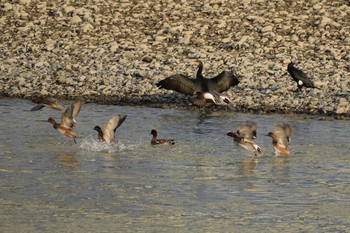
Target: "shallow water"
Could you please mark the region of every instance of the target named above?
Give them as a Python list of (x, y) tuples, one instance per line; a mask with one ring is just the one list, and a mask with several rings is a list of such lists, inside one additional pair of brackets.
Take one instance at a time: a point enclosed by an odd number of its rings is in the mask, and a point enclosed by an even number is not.
[[(282, 115), (253, 115), (234, 113), (203, 113), (191, 111), (105, 105), (85, 104), (77, 118), (78, 123), (76, 130), (82, 137), (77, 144), (58, 134), (46, 120), (50, 117), (60, 118), (59, 112), (47, 108), (37, 112), (24, 111), (34, 106), (29, 102), (23, 100), (1, 99), (0, 175), (0, 232), (9, 232), (202, 232), (350, 232), (350, 157), (349, 121), (324, 121), (296, 118), (286, 118)], [(265, 154), (257, 158), (233, 143), (231, 139), (225, 135), (228, 130), (236, 130), (236, 125), (247, 120), (252, 120), (258, 123), (258, 142)], [(290, 147), (291, 153), (290, 157), (274, 157), (270, 138), (263, 135), (273, 129), (273, 124), (281, 122), (290, 123), (294, 130)], [(125, 114), (129, 116), (117, 132), (118, 145), (108, 146), (97, 143), (96, 132), (91, 129), (98, 124), (102, 125), (115, 114)], [(176, 145), (156, 147), (150, 145), (150, 131), (153, 127), (159, 130), (159, 137), (176, 139)]]

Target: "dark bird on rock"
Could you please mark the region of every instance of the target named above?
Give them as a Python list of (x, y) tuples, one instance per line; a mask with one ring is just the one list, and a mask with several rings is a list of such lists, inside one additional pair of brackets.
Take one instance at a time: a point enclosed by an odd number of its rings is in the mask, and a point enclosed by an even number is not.
[(296, 91), (302, 90), (301, 89), (302, 87), (311, 88), (317, 88), (314, 84), (305, 73), (301, 70), (295, 67), (294, 66), (295, 62), (294, 58), (292, 58), (290, 64), (289, 62), (287, 70), (293, 79), (297, 84), (298, 89)]
[(196, 78), (192, 79), (184, 75), (180, 74), (176, 74), (166, 78), (162, 80), (156, 84), (159, 88), (163, 88), (169, 90), (173, 90), (186, 95), (194, 95), (197, 93), (213, 93), (218, 92), (216, 93), (221, 93), (228, 90), (231, 86), (235, 86), (239, 84), (239, 80), (232, 72), (226, 71), (221, 72), (220, 74), (213, 78), (206, 78), (202, 75), (203, 65), (202, 61), (196, 61), (195, 63), (198, 67)]
[(117, 115), (112, 118), (104, 125), (102, 129), (101, 128), (100, 126), (95, 126), (94, 129), (95, 130), (98, 132), (98, 139), (102, 142), (111, 143), (115, 142), (115, 134), (116, 130), (125, 120), (127, 116), (126, 115), (122, 116), (121, 115)]

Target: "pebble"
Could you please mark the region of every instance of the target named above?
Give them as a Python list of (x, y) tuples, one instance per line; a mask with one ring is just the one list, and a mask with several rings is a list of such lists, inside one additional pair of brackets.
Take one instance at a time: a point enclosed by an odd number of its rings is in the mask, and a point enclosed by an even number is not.
[[(347, 4), (329, 4), (329, 1), (315, 1), (311, 5), (306, 1), (293, 2), (279, 1), (269, 4), (261, 0), (223, 1), (168, 1), (166, 5), (153, 2), (124, 0), (102, 4), (98, 1), (80, 5), (68, 3), (63, 4), (58, 0), (46, 1), (40, 0), (35, 2), (35, 8), (32, 0), (19, 0), (14, 3), (5, 1), (1, 6), (0, 24), (2, 28), (3, 48), (0, 52), (1, 71), (0, 89), (6, 96), (27, 98), (33, 93), (44, 95), (52, 95), (57, 98), (76, 98), (76, 96), (92, 101), (103, 101), (111, 97), (132, 104), (158, 104), (162, 106), (175, 102), (183, 106), (188, 106), (188, 97), (177, 93), (169, 95), (170, 91), (158, 89), (154, 84), (166, 77), (177, 73), (194, 77), (197, 68), (193, 65), (193, 59), (201, 59), (204, 63), (203, 76), (212, 77), (224, 70), (233, 70), (240, 76), (241, 84), (230, 89), (226, 94), (231, 97), (236, 111), (258, 111), (293, 112), (315, 114), (322, 112), (328, 114), (349, 115), (350, 85), (348, 79), (349, 67), (350, 33), (348, 29), (348, 16), (350, 8)], [(304, 89), (299, 93), (294, 93), (296, 84), (286, 71), (291, 56), (296, 58), (296, 66), (308, 74), (319, 90)]]

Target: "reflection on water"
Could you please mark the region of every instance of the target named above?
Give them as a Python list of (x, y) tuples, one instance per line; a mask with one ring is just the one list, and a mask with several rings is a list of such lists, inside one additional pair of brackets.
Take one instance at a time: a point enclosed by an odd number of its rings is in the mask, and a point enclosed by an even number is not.
[[(348, 132), (350, 121), (323, 121), (287, 118), (281, 115), (256, 115), (221, 112), (211, 113), (166, 109), (127, 107), (108, 105), (85, 104), (77, 118), (78, 124), (76, 130), (82, 137), (77, 144), (58, 134), (46, 120), (50, 117), (60, 118), (59, 112), (46, 109), (36, 112), (26, 112), (32, 107), (28, 101), (1, 99), (0, 132), (8, 132), (0, 134), (0, 177), (1, 232), (26, 232), (49, 231), (53, 229), (68, 229), (73, 232), (116, 232), (163, 232), (167, 231), (180, 232), (275, 232), (279, 231), (298, 232), (350, 232), (350, 184), (350, 172)], [(227, 131), (236, 129), (237, 125), (247, 120), (252, 120), (258, 123), (258, 143), (264, 151), (263, 156), (255, 157), (234, 143), (226, 135)], [(269, 136), (264, 136), (277, 122), (286, 122), (292, 125), (294, 130), (290, 147), (291, 157), (275, 157)], [(125, 114), (129, 117), (117, 131), (117, 144), (109, 145), (98, 142), (94, 126), (106, 121), (116, 114)], [(151, 136), (148, 132), (155, 127), (164, 138), (174, 138), (177, 145), (156, 147), (150, 145)]]

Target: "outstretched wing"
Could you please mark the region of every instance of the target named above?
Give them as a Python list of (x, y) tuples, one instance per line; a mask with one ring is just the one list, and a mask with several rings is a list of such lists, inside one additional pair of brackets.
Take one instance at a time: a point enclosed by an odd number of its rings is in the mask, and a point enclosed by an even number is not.
[(77, 123), (75, 119), (75, 118), (79, 113), (81, 108), (82, 102), (80, 101), (77, 102), (71, 105), (71, 106), (67, 108), (68, 109), (64, 112), (64, 116), (66, 116), (62, 118), (62, 122), (65, 122), (65, 124), (69, 125), (70, 128), (73, 128)]
[(156, 84), (159, 88), (163, 88), (165, 89), (172, 90), (188, 95), (193, 95), (195, 92), (202, 91), (202, 89), (199, 81), (195, 79), (191, 79), (186, 76), (180, 74), (176, 74), (162, 80)]
[(31, 107), (30, 111), (36, 111), (40, 110), (46, 106), (45, 104), (39, 104), (35, 105), (32, 109)]
[(73, 119), (71, 117), (71, 112), (70, 108), (68, 108), (63, 112), (62, 117), (61, 125), (66, 128), (71, 129), (74, 125)]
[(73, 118), (74, 119), (79, 113), (81, 109), (82, 103), (83, 102), (79, 100), (78, 102), (71, 105), (71, 114)]
[(235, 86), (239, 84), (239, 80), (238, 79), (233, 73), (234, 72), (224, 71), (215, 77), (210, 79), (205, 79), (207, 80), (207, 84), (210, 91), (216, 91), (220, 93), (225, 91), (229, 89), (231, 86)]
[(110, 143), (114, 141), (115, 133), (116, 129), (124, 122), (127, 116), (116, 115), (105, 124), (102, 130), (103, 134), (103, 137), (107, 143)]
[(279, 125), (276, 125), (275, 128), (275, 133), (276, 137), (277, 145), (286, 149), (288, 149), (288, 141), (284, 127)]
[(57, 101), (55, 99), (47, 97), (39, 97), (32, 99), (32, 102), (38, 104), (47, 104), (45, 105), (57, 104)]
[(257, 134), (257, 127), (255, 122), (247, 122), (247, 123), (243, 125), (239, 125), (238, 128), (238, 132), (239, 136), (245, 139), (252, 140), (254, 140), (256, 138)]
[(290, 126), (291, 125), (285, 124), (281, 127), (283, 127), (285, 134), (286, 137), (288, 142), (290, 141), (291, 133), (292, 135), (292, 130)]

